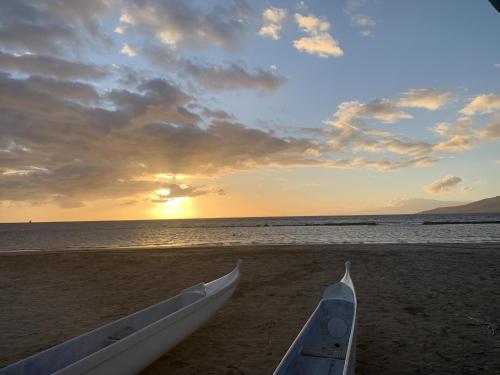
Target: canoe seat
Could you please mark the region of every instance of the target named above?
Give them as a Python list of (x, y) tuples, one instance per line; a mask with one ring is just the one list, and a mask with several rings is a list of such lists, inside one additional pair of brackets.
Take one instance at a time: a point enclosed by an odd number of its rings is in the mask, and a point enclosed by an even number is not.
[(136, 331), (133, 327), (127, 326), (109, 335), (106, 339), (106, 344), (109, 345), (122, 339), (128, 336)]
[(346, 351), (344, 350), (335, 349), (319, 348), (303, 348), (300, 355), (312, 357), (328, 358), (341, 360), (345, 360), (346, 356)]

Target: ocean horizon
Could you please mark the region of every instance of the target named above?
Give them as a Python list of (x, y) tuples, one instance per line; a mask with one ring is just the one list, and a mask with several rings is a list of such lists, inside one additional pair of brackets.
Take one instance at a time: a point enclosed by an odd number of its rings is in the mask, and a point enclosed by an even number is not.
[(90, 249), (138, 248), (207, 246), (269, 245), (300, 244), (305, 245), (343, 243), (471, 243), (500, 241), (500, 214), (453, 214), (435, 215), (409, 214), (403, 215), (310, 216), (191, 219), (99, 221), (4, 223), (0, 224), (0, 252), (11, 251), (83, 250)]

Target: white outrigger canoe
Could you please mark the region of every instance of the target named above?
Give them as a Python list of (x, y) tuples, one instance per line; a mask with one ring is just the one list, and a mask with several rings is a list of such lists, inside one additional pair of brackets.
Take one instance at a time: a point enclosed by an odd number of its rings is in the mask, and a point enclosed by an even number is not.
[(353, 283), (350, 276), (350, 262), (346, 262), (346, 272), (341, 281), (327, 287), (320, 302), (291, 346), (275, 371), (273, 375), (296, 374), (310, 375), (314, 374), (319, 375), (354, 375), (355, 361), (357, 300)]
[(232, 296), (240, 277), (240, 260), (233, 271), (222, 277), (208, 283), (201, 283), (185, 290), (169, 299), (103, 326), (6, 367), (0, 370), (0, 375), (36, 375), (55, 374), (62, 375), (93, 374), (91, 375), (136, 374), (146, 367), (193, 332), (216, 312)]

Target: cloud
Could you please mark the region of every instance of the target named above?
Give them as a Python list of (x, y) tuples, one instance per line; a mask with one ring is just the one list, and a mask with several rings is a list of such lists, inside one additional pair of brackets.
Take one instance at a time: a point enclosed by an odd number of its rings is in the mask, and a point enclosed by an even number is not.
[(412, 89), (403, 93), (399, 100), (398, 105), (402, 107), (421, 108), (429, 110), (434, 111), (449, 103), (456, 98), (450, 93), (434, 89)]
[(500, 114), (496, 114), (486, 128), (482, 129), (477, 132), (478, 137), (484, 140), (493, 140), (500, 139)]
[(142, 46), (140, 51), (150, 62), (159, 67), (170, 70), (181, 69), (188, 60), (184, 58), (178, 53), (168, 48), (165, 48), (165, 46), (154, 44), (149, 43)]
[(181, 185), (174, 182), (170, 183), (163, 184), (161, 189), (159, 192), (155, 192), (150, 200), (151, 202), (156, 203), (164, 203), (169, 201), (175, 198), (194, 197), (210, 193), (211, 192), (202, 187), (191, 186), (185, 185)]
[(471, 128), (474, 123), (473, 118), (469, 117), (460, 117), (452, 123), (442, 122), (436, 124), (434, 131), (438, 134), (444, 136), (467, 136), (472, 134)]
[(486, 127), (478, 129), (474, 127), (474, 116), (484, 114), (494, 113), (500, 111), (500, 96), (495, 94), (483, 94), (477, 96), (459, 111), (460, 117), (452, 123), (441, 122), (437, 124), (434, 130), (437, 134), (447, 137), (447, 139), (435, 145), (434, 149), (438, 151), (461, 151), (471, 149), (476, 142), (500, 139), (500, 114), (495, 114)]
[[(412, 165), (419, 166), (425, 166), (437, 161), (437, 154), (445, 152), (461, 152), (472, 149), (479, 141), (495, 140), (500, 138), (500, 115), (496, 115), (486, 127), (480, 129), (474, 128), (474, 118), (469, 116), (460, 116), (452, 123), (440, 122), (434, 127), (434, 132), (445, 139), (435, 143), (411, 140), (391, 132), (373, 129), (368, 122), (375, 120), (385, 124), (391, 124), (401, 120), (412, 119), (413, 115), (401, 109), (404, 108), (419, 108), (434, 111), (455, 99), (453, 94), (433, 89), (411, 89), (402, 93), (399, 98), (389, 99), (378, 99), (365, 103), (357, 101), (348, 101), (340, 103), (333, 117), (323, 122), (333, 127), (328, 130), (319, 130), (314, 134), (321, 138), (327, 137), (333, 151), (338, 152), (358, 152), (386, 154), (397, 154), (409, 157), (409, 159), (386, 159), (382, 162), (376, 161), (365, 164), (380, 170), (392, 170)], [(358, 157), (357, 162), (352, 160), (346, 165), (350, 166), (360, 163)], [(486, 107), (491, 109), (491, 100)]]
[(124, 44), (121, 50), (121, 53), (128, 55), (129, 57), (133, 57), (137, 55), (137, 51), (133, 48), (128, 45), (129, 44)]
[(358, 158), (350, 159), (330, 160), (325, 162), (325, 166), (333, 168), (348, 169), (362, 167), (369, 168), (384, 172), (389, 172), (413, 166), (419, 167), (421, 168), (426, 167), (436, 161), (428, 157), (404, 158), (396, 160), (384, 159), (377, 160), (360, 157)]
[[(333, 151), (338, 152), (351, 152), (388, 153), (412, 156), (412, 160), (419, 160), (420, 166), (427, 165), (436, 161), (436, 154), (446, 152), (461, 152), (472, 149), (479, 141), (495, 140), (500, 138), (500, 115), (496, 115), (485, 128), (474, 128), (474, 117), (460, 115), (453, 123), (440, 122), (435, 125), (434, 132), (445, 139), (435, 143), (416, 141), (405, 139), (394, 133), (373, 129), (368, 124), (369, 120), (376, 120), (382, 123), (391, 124), (401, 120), (412, 119), (413, 115), (400, 108), (421, 108), (433, 112), (456, 98), (452, 94), (434, 89), (411, 89), (402, 93), (399, 98), (389, 99), (378, 99), (365, 103), (357, 101), (347, 101), (340, 104), (332, 119), (328, 119), (323, 122), (334, 128), (316, 134), (328, 137)], [(492, 106), (490, 99), (482, 111), (490, 111)], [(388, 171), (395, 166), (399, 168), (405, 162), (402, 164), (392, 163), (387, 167)]]
[(395, 123), (400, 120), (409, 119), (413, 119), (412, 115), (401, 110), (396, 103), (387, 99), (376, 99), (364, 104), (357, 101), (351, 101), (343, 102), (339, 105), (335, 116), (339, 118), (339, 121), (350, 121), (356, 118), (373, 118), (387, 124)]
[[(445, 104), (453, 98), (451, 94), (432, 89), (413, 89), (402, 93), (399, 98), (391, 99), (378, 99), (365, 103), (357, 101), (348, 101), (340, 103), (333, 117), (323, 122), (333, 127), (328, 130), (319, 130), (314, 133), (320, 137), (327, 137), (333, 151), (342, 153), (351, 152), (375, 153), (389, 155), (393, 155), (380, 160), (375, 160), (363, 158), (357, 158), (338, 164), (349, 167), (360, 165), (368, 166), (380, 170), (389, 171), (410, 166), (425, 167), (439, 160), (436, 154), (442, 152), (459, 152), (472, 148), (479, 138), (472, 128), (473, 120), (469, 117), (461, 117), (453, 123), (438, 123), (434, 130), (438, 134), (447, 138), (441, 142), (435, 143), (407, 139), (395, 133), (372, 128), (370, 122), (375, 120), (384, 124), (392, 124), (398, 121), (413, 118), (412, 114), (402, 111), (402, 107), (426, 109), (432, 111)], [(482, 136), (486, 138), (493, 136), (495, 129), (492, 125), (493, 132), (488, 134), (484, 128)], [(394, 155), (402, 155), (395, 159)]]
[(399, 109), (397, 105), (390, 100), (378, 99), (364, 104), (359, 107), (358, 115), (365, 117), (371, 117), (376, 119), (384, 123), (393, 123), (405, 119), (411, 119), (414, 117), (412, 115)]
[(390, 139), (386, 141), (382, 141), (388, 151), (395, 153), (401, 154), (412, 155), (416, 157), (421, 156), (429, 155), (432, 150), (432, 145), (428, 143), (424, 142), (408, 142), (402, 141), (398, 139)]
[(282, 24), (285, 19), (287, 15), (287, 10), (280, 8), (271, 7), (264, 10), (262, 14), (263, 21), (263, 25), (259, 31), (259, 35), (270, 38), (274, 40), (280, 39), (280, 33), (282, 28)]
[[(1, 74), (0, 79), (0, 132), (2, 136), (0, 143), (0, 200), (40, 202), (53, 202), (63, 206), (76, 206), (97, 199), (139, 198), (164, 187), (164, 182), (155, 178), (157, 174), (208, 176), (269, 166), (280, 167), (322, 165), (326, 162), (319, 157), (327, 147), (309, 139), (284, 138), (235, 122), (222, 113), (210, 112), (211, 118), (203, 118), (189, 109), (196, 100), (171, 83), (161, 79), (144, 79), (139, 85), (128, 90), (116, 89), (100, 94), (97, 104), (89, 105), (73, 97), (83, 96), (88, 87), (69, 82), (36, 78), (23, 79)], [(76, 91), (69, 97), (72, 87)]]
[(45, 55), (28, 54), (18, 55), (11, 54), (0, 51), (0, 69), (4, 70), (28, 74), (45, 75), (65, 79), (75, 79), (98, 80), (107, 77), (110, 73), (106, 67), (66, 60)]
[(466, 185), (462, 186), (461, 185), (460, 190), (461, 192), (465, 193), (469, 192), (473, 190), (473, 188), (469, 186), (464, 186)]
[(232, 1), (228, 6), (216, 5), (210, 5), (202, 7), (195, 6), (192, 1), (174, 1), (144, 0), (142, 1), (131, 1), (126, 4), (120, 19), (123, 25), (127, 26), (127, 30), (140, 31), (148, 35), (152, 35), (166, 45), (172, 48), (181, 48), (185, 47), (198, 49), (214, 46), (230, 49), (238, 48), (245, 33), (247, 21), (251, 14), (250, 7), (243, 1)]
[(308, 8), (308, 7), (304, 0), (303, 2), (302, 0), (300, 2), (299, 0), (297, 4), (296, 5), (296, 9), (301, 10), (307, 10)]
[(350, 22), (352, 26), (361, 29), (360, 32), (361, 35), (366, 37), (373, 36), (374, 31), (373, 30), (376, 26), (376, 22), (373, 18), (366, 14), (360, 13), (360, 9), (364, 7), (367, 1), (365, 0), (348, 0), (345, 4), (343, 10), (346, 15), (350, 18)]
[(178, 124), (194, 125), (200, 120), (199, 116), (189, 111), (186, 106), (193, 98), (186, 94), (174, 84), (164, 79), (152, 79), (143, 81), (137, 87), (137, 91), (131, 91), (124, 89), (116, 89), (112, 90), (107, 93), (107, 98), (111, 100), (119, 111), (113, 112), (127, 117), (131, 124), (138, 126), (161, 120), (162, 121), (171, 121)]
[(462, 181), (460, 177), (448, 175), (434, 181), (428, 185), (424, 187), (424, 191), (433, 194), (438, 194), (451, 191), (454, 187)]
[(202, 109), (202, 113), (204, 117), (208, 117), (213, 119), (224, 120), (234, 120), (236, 119), (234, 115), (222, 110), (213, 110), (202, 106), (203, 110)]
[(19, 50), (26, 50), (37, 53), (51, 53), (53, 54), (60, 53), (63, 48), (61, 45), (67, 45), (80, 44), (77, 31), (65, 25), (57, 25), (15, 24), (4, 25), (0, 26), (0, 43), (4, 49)]
[(434, 150), (439, 151), (450, 152), (454, 151), (458, 152), (472, 149), (478, 138), (472, 127), (474, 124), (473, 118), (469, 117), (460, 117), (452, 123), (442, 122), (438, 123), (434, 129), (434, 132), (446, 138), (445, 140), (434, 145)]
[(333, 118), (325, 121), (326, 124), (330, 125), (334, 128), (322, 133), (330, 138), (329, 142), (334, 152), (346, 152), (351, 151), (355, 152), (382, 153), (386, 152), (401, 155), (409, 155), (410, 159), (402, 159), (398, 161), (390, 161), (364, 163), (380, 170), (392, 170), (411, 165), (425, 166), (435, 161), (430, 155), (432, 151), (432, 145), (425, 142), (417, 142), (405, 140), (390, 132), (377, 130), (368, 127), (366, 120), (374, 119), (386, 124), (390, 124), (400, 120), (413, 118), (410, 114), (402, 111), (395, 102), (385, 99), (380, 99), (365, 103), (354, 101), (342, 102), (338, 107)]
[(32, 76), (25, 80), (25, 82), (28, 89), (34, 92), (45, 94), (52, 95), (70, 100), (74, 100), (89, 104), (98, 102), (100, 98), (99, 94), (94, 86), (85, 83), (69, 81), (63, 81), (51, 78)]
[[(207, 108), (168, 80), (139, 78), (136, 86), (99, 93), (92, 85), (43, 77), (14, 78), (4, 74), (0, 76), (0, 131), (3, 137), (0, 143), (0, 200), (42, 202), (52, 202), (64, 207), (77, 207), (96, 199), (127, 199), (164, 201), (176, 196), (193, 196), (212, 193), (212, 189), (191, 185), (169, 185), (155, 176), (159, 174), (202, 176), (211, 176), (264, 167), (285, 167), (318, 166), (329, 168), (369, 168), (386, 172), (409, 167), (424, 167), (436, 161), (431, 152), (433, 145), (405, 140), (392, 133), (371, 129), (363, 121), (369, 119), (377, 119), (382, 122), (394, 120), (388, 114), (385, 101), (382, 110), (378, 101), (368, 103), (348, 102), (340, 106), (332, 129), (326, 129), (331, 140), (353, 151), (387, 152), (398, 156), (390, 158), (384, 155), (379, 158), (360, 157), (337, 159), (326, 156), (331, 149), (323, 142), (306, 138), (283, 137), (236, 122), (234, 116), (223, 111)], [(169, 190), (169, 194), (161, 194), (162, 189)], [(394, 111), (399, 111), (398, 107), (390, 107)]]
[[(239, 47), (242, 39), (247, 33), (247, 24), (252, 15), (250, 9), (243, 0), (232, 1), (226, 6), (215, 5), (204, 7), (197, 7), (192, 1), (166, 2), (154, 0), (127, 2), (121, 17), (120, 31), (135, 32), (143, 36), (142, 45), (133, 49), (126, 45), (121, 51), (131, 56), (141, 53), (154, 65), (177, 73), (207, 90), (220, 91), (246, 89), (262, 91), (275, 91), (288, 80), (274, 71), (259, 68), (249, 69), (241, 62), (231, 62), (219, 64), (213, 64), (185, 57), (182, 52), (183, 48), (201, 49), (215, 46), (231, 50)], [(286, 16), (285, 9), (271, 8), (265, 11), (263, 15), (266, 21), (278, 26)]]
[(104, 34), (101, 28), (101, 19), (111, 11), (107, 0), (69, 1), (53, 1), (49, 0), (29, 1), (5, 0), (0, 2), (0, 43), (5, 49), (20, 50), (26, 50), (37, 53), (52, 54), (67, 51), (67, 47), (76, 48), (88, 43), (95, 45), (111, 45), (112, 40)]
[(339, 57), (343, 55), (343, 50), (338, 46), (338, 42), (330, 36), (332, 35), (322, 33), (322, 34), (317, 35), (309, 37), (304, 37), (294, 41), (293, 44), (296, 49), (310, 54), (315, 54), (321, 57), (327, 57), (332, 56)]
[(474, 144), (475, 138), (468, 136), (454, 135), (444, 141), (434, 145), (434, 150), (439, 151), (462, 151), (472, 149)]
[(256, 168), (263, 165), (278, 166), (320, 165), (321, 161), (312, 156), (310, 150), (317, 150), (322, 151), (322, 146), (306, 139), (280, 138), (259, 130), (249, 128), (241, 124), (225, 121), (215, 120), (210, 123), (207, 128), (193, 127), (177, 127), (165, 124), (151, 124), (146, 128), (148, 136), (160, 142), (168, 140), (177, 140), (170, 145), (168, 152), (170, 162), (174, 165), (174, 172), (211, 174), (229, 170), (242, 170)]
[(189, 61), (184, 61), (184, 70), (189, 76), (197, 81), (200, 85), (209, 90), (218, 91), (244, 89), (254, 89), (266, 91), (274, 91), (287, 82), (286, 78), (277, 74), (274, 70), (267, 71), (262, 69), (258, 69), (253, 72), (249, 71), (243, 66), (236, 63), (232, 63), (224, 66), (220, 65), (215, 65), (209, 66), (200, 64), (196, 64)]
[(300, 29), (309, 35), (293, 41), (293, 45), (297, 50), (311, 54), (315, 54), (326, 58), (330, 56), (339, 57), (343, 55), (343, 51), (336, 40), (330, 35), (329, 31), (331, 26), (329, 22), (321, 18), (316, 17), (312, 15), (307, 16), (297, 13), (295, 15), (295, 20)]
[(376, 26), (376, 22), (370, 17), (366, 15), (359, 14), (355, 14), (351, 19), (351, 23), (355, 26), (360, 27), (374, 27)]
[(359, 10), (361, 8), (366, 5), (367, 1), (368, 0), (347, 0), (344, 5), (344, 11), (348, 14), (353, 14)]
[(500, 110), (500, 95), (492, 94), (484, 94), (478, 96), (473, 99), (470, 103), (460, 110), (460, 114), (461, 113), (467, 116), (472, 116), (478, 114), (492, 113)]
[[(58, 85), (56, 80), (45, 81), (34, 78), (23, 80), (4, 75), (0, 77), (0, 110), (4, 116), (0, 119), (0, 128), (4, 143), (0, 143), (0, 160), (4, 168), (0, 177), (0, 200), (50, 202), (66, 207), (77, 207), (96, 199), (140, 199), (166, 188), (165, 182), (153, 176), (159, 174), (208, 176), (269, 166), (274, 167), (319, 166), (334, 168), (368, 168), (389, 171), (414, 165), (423, 166), (431, 160), (422, 157), (412, 157), (395, 160), (361, 158), (336, 160), (322, 157), (327, 150), (326, 145), (309, 139), (283, 138), (236, 122), (225, 113), (201, 110), (200, 115), (212, 117), (203, 119), (188, 110), (197, 102), (173, 84), (161, 79), (144, 80), (133, 91), (116, 89), (102, 95), (115, 106), (99, 107), (70, 102), (66, 90), (46, 90), (40, 93), (40, 84)], [(176, 190), (170, 186), (176, 195), (192, 196), (208, 189)], [(171, 194), (158, 200), (173, 198)]]
[(175, 69), (179, 71), (188, 78), (193, 80), (205, 89), (216, 91), (234, 90), (243, 89), (251, 89), (263, 91), (273, 91), (277, 89), (287, 82), (287, 78), (280, 75), (274, 69), (266, 70), (259, 68), (251, 71), (244, 65), (240, 63), (228, 63), (223, 65), (219, 64), (210, 65), (205, 63), (195, 62), (174, 54), (164, 49), (149, 45), (144, 48), (143, 51), (146, 57), (155, 64), (170, 69)]

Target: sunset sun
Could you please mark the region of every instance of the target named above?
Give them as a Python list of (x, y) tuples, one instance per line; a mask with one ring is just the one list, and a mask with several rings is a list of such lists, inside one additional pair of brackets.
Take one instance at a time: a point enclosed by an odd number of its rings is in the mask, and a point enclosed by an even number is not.
[(166, 201), (161, 203), (157, 203), (154, 209), (154, 213), (155, 217), (159, 219), (166, 218), (170, 219), (181, 218), (186, 218), (193, 217), (193, 200), (188, 197), (175, 197), (166, 200)]

